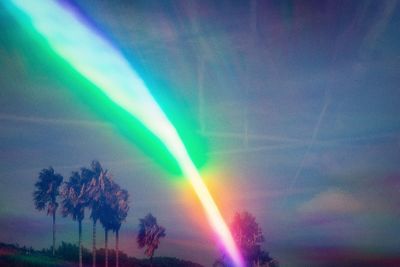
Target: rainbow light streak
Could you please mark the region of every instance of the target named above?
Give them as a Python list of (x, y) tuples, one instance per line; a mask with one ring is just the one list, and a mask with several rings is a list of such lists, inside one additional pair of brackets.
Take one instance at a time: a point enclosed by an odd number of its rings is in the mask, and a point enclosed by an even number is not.
[(136, 118), (156, 136), (162, 141), (168, 150), (175, 158), (184, 175), (190, 182), (205, 211), (209, 222), (236, 266), (243, 266), (242, 258), (230, 232), (220, 212), (194, 164), (190, 158), (186, 149), (177, 132), (148, 90), (142, 79), (137, 74), (119, 51), (86, 24), (71, 8), (62, 6), (59, 2), (47, 0), (43, 1), (11, 0), (10, 10), (21, 22), (27, 22), (22, 17), (28, 18), (34, 29), (46, 39), (51, 48), (86, 78), (97, 86), (109, 98)]

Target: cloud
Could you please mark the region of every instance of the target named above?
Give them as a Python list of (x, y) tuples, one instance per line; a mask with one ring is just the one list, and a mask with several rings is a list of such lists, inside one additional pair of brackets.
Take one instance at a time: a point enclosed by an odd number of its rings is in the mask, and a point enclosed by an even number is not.
[(309, 200), (300, 205), (298, 209), (299, 213), (308, 216), (317, 215), (349, 215), (357, 213), (362, 210), (363, 206), (361, 202), (349, 193), (347, 193), (335, 188), (331, 188), (326, 191), (319, 193)]
[(0, 113), (0, 121), (10, 121), (27, 123), (46, 124), (66, 125), (73, 126), (73, 125), (81, 127), (82, 126), (92, 126), (99, 127), (99, 126), (103, 127), (107, 126), (108, 127), (112, 125), (110, 124), (99, 121), (79, 120), (71, 119), (49, 118), (40, 117), (28, 116), (21, 116), (10, 114)]
[[(254, 140), (269, 141), (283, 142), (292, 143), (304, 143), (305, 141), (300, 139), (281, 136), (265, 134), (247, 134), (247, 138)], [(203, 132), (199, 132), (202, 134), (208, 137), (223, 138), (240, 139), (244, 139), (244, 137), (245, 133), (231, 132), (208, 131), (207, 131)]]

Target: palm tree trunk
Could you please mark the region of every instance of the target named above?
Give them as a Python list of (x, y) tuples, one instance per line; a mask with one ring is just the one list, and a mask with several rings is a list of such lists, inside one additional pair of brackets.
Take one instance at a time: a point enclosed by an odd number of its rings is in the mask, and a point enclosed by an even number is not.
[(115, 233), (116, 237), (116, 267), (119, 267), (119, 230), (116, 230), (116, 235)]
[(92, 262), (92, 266), (95, 267), (96, 267), (96, 220), (93, 220), (93, 232), (92, 237), (93, 241), (92, 248), (92, 258), (93, 256)]
[(54, 258), (55, 255), (55, 231), (56, 233), (55, 224), (55, 211), (53, 211), (53, 239), (52, 254)]
[(108, 231), (109, 230), (105, 229), (105, 267), (108, 267)]
[(79, 247), (79, 267), (82, 267), (82, 241), (81, 243), (82, 239), (82, 222), (83, 221), (79, 220)]
[(153, 255), (151, 255), (150, 260), (150, 266), (153, 267)]

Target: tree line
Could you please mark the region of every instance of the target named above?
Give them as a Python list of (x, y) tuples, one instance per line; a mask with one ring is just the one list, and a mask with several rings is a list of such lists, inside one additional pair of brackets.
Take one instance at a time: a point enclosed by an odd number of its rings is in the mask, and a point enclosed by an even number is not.
[[(98, 220), (103, 227), (105, 236), (104, 257), (104, 266), (108, 267), (109, 259), (108, 238), (109, 232), (115, 233), (115, 266), (119, 267), (119, 231), (128, 214), (129, 208), (129, 193), (112, 179), (111, 174), (101, 166), (100, 162), (93, 160), (89, 168), (83, 167), (78, 171), (73, 172), (67, 181), (51, 167), (41, 170), (38, 176), (38, 180), (35, 184), (35, 189), (33, 196), (35, 206), (39, 211), (46, 210), (48, 215), (52, 216), (53, 226), (52, 255), (56, 255), (55, 242), (55, 231), (56, 213), (61, 202), (61, 215), (65, 217), (69, 216), (78, 223), (78, 230), (79, 266), (82, 267), (82, 222), (85, 217), (85, 211), (89, 209), (92, 222), (92, 266), (96, 267), (96, 225)], [(247, 266), (264, 266), (273, 267), (278, 266), (278, 262), (269, 256), (268, 252), (262, 249), (262, 244), (265, 240), (264, 236), (253, 215), (246, 211), (236, 213), (230, 225), (230, 230)], [(166, 230), (163, 226), (159, 226), (155, 217), (149, 213), (143, 218), (139, 219), (139, 229), (136, 239), (139, 248), (144, 248), (144, 254), (149, 257), (150, 266), (153, 266), (153, 256), (160, 243), (160, 239), (166, 236)], [(226, 254), (221, 252), (221, 257), (214, 262), (213, 267), (226, 267), (233, 266)]]
[[(40, 250), (36, 250), (31, 247), (19, 246), (19, 244), (10, 244), (0, 243), (0, 266), (15, 267), (70, 267), (75, 266), (74, 262), (78, 260), (79, 249), (78, 245), (74, 243), (69, 243), (62, 241), (56, 249), (56, 257), (52, 257), (52, 248), (44, 248)], [(205, 267), (199, 264), (185, 260), (180, 259), (173, 257), (162, 257), (158, 256), (153, 259), (154, 266), (161, 267)], [(140, 259), (129, 256), (120, 250), (119, 255), (120, 266), (129, 267), (150, 267), (150, 258)], [(92, 254), (90, 250), (84, 247), (82, 249), (83, 266), (90, 266), (92, 263)], [(97, 267), (104, 267), (105, 252), (104, 248), (99, 248), (96, 253), (97, 257)], [(115, 266), (116, 253), (114, 249), (109, 249), (109, 264)]]
[[(110, 231), (115, 234), (115, 266), (119, 267), (119, 235), (120, 229), (127, 216), (129, 209), (129, 193), (113, 180), (111, 175), (108, 171), (104, 169), (98, 161), (93, 160), (89, 168), (83, 167), (78, 171), (73, 172), (67, 181), (51, 167), (40, 170), (33, 195), (34, 204), (36, 209), (40, 211), (46, 210), (47, 214), (52, 216), (52, 243), (52, 255), (55, 256), (56, 252), (55, 244), (56, 228), (56, 214), (61, 202), (61, 215), (64, 217), (70, 217), (78, 223), (79, 267), (82, 267), (82, 222), (85, 217), (85, 211), (89, 209), (92, 222), (92, 266), (96, 267), (96, 225), (99, 220), (104, 230), (105, 238), (104, 258), (105, 262), (103, 266), (108, 267), (109, 260), (108, 245), (108, 236)], [(149, 213), (143, 218), (139, 220), (139, 232), (137, 236), (137, 241), (139, 248), (145, 248), (145, 254), (150, 258), (151, 265), (155, 250), (158, 248), (160, 239), (166, 235), (166, 229), (158, 225), (157, 220), (153, 215)]]

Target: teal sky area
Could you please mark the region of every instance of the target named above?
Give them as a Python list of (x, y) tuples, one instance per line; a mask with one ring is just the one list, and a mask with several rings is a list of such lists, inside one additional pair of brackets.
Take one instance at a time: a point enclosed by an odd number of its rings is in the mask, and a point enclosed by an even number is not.
[[(199, 147), (199, 162), (199, 166), (212, 168), (209, 179), (216, 179), (225, 188), (216, 197), (222, 201), (223, 213), (229, 222), (236, 211), (246, 210), (255, 215), (266, 236), (265, 249), (284, 266), (326, 266), (344, 255), (357, 255), (362, 258), (392, 259), (400, 254), (400, 113), (400, 5), (399, 1), (176, 1), (85, 1), (67, 1), (100, 32), (121, 50), (145, 81), (151, 92), (175, 124), (187, 144)], [(121, 231), (121, 249), (130, 255), (143, 257), (135, 244), (138, 219), (151, 211), (167, 230), (167, 238), (163, 240), (157, 255), (182, 257), (209, 266), (219, 254), (211, 233), (196, 220), (185, 202), (183, 181), (157, 160), (157, 156), (132, 135), (128, 137), (106, 112), (90, 102), (90, 93), (80, 94), (79, 90), (89, 90), (90, 85), (62, 64), (35, 35), (26, 31), (0, 4), (0, 185), (0, 241), (43, 248), (51, 245), (51, 219), (35, 210), (32, 200), (33, 185), (41, 168), (52, 166), (66, 178), (74, 171), (96, 159), (113, 174), (115, 180), (131, 193), (131, 209)], [(71, 220), (59, 217), (57, 240), (77, 241), (77, 224)], [(84, 246), (90, 247), (91, 221), (84, 220)], [(99, 246), (104, 241), (99, 233)]]

